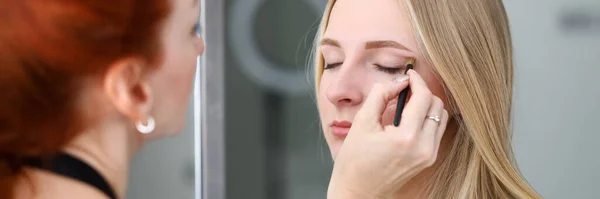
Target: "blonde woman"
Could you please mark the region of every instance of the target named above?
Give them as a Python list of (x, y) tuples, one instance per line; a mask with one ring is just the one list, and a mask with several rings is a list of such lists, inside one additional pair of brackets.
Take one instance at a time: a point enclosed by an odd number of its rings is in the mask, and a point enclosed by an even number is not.
[[(515, 163), (511, 147), (511, 106), (513, 74), (511, 37), (506, 13), (501, 0), (337, 0), (329, 0), (317, 39), (316, 55), (316, 89), (321, 120), (326, 140), (336, 163), (329, 189), (330, 198), (338, 198), (341, 188), (350, 194), (349, 198), (362, 194), (362, 198), (540, 198), (519, 172)], [(408, 79), (411, 91), (399, 128), (391, 125), (396, 107), (395, 97), (401, 83), (393, 84), (392, 80), (403, 82)], [(409, 71), (409, 77), (402, 76), (410, 59), (415, 59), (414, 70)], [(370, 173), (370, 175), (356, 176), (350, 173)], [(347, 164), (355, 158), (355, 164)], [(371, 159), (363, 158), (371, 154)]]

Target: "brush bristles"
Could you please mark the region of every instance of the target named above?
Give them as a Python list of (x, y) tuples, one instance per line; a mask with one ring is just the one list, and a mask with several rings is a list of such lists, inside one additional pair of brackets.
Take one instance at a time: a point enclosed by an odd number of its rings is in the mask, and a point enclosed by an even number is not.
[(413, 65), (414, 68), (415, 59), (413, 58), (409, 58), (406, 63), (406, 65)]

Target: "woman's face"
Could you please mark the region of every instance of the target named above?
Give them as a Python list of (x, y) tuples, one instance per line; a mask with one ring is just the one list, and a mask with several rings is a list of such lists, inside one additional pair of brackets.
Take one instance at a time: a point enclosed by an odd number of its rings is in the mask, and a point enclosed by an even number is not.
[[(334, 159), (348, 132), (355, 115), (362, 105), (373, 85), (378, 82), (387, 82), (404, 73), (408, 58), (416, 58), (415, 70), (423, 77), (432, 93), (446, 102), (446, 97), (442, 86), (427, 63), (423, 59), (420, 54), (410, 21), (402, 1), (396, 0), (342, 0), (336, 2), (332, 10), (327, 28), (322, 38), (320, 47), (325, 63), (325, 68), (319, 86), (318, 101), (321, 120), (326, 139)], [(384, 113), (382, 123), (387, 126), (392, 124), (397, 101), (392, 101)]]
[(197, 26), (199, 18), (199, 5), (198, 0), (174, 0), (173, 3), (173, 9), (170, 15), (166, 20), (163, 27), (162, 38), (164, 49), (163, 53), (164, 59), (161, 66), (151, 74), (150, 79), (151, 94), (153, 98), (151, 114), (155, 119), (157, 128), (154, 132), (160, 132), (158, 136), (154, 133), (149, 135), (162, 137), (180, 132), (184, 126), (185, 122), (186, 111), (188, 106), (193, 86), (193, 82), (196, 71), (197, 63), (197, 57), (204, 52), (204, 45), (203, 41), (197, 32)]

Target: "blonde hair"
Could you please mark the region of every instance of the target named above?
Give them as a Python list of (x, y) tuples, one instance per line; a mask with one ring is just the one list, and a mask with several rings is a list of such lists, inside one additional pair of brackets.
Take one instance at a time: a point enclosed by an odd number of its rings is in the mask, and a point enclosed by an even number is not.
[[(429, 62), (436, 74), (442, 81), (449, 98), (450, 105), (457, 111), (455, 118), (460, 127), (451, 144), (449, 152), (440, 165), (426, 189), (426, 195), (430, 198), (467, 198), (471, 199), (490, 198), (541, 198), (520, 174), (515, 162), (511, 144), (511, 110), (513, 75), (512, 44), (507, 16), (501, 0), (404, 0), (422, 56)], [(315, 47), (315, 85), (317, 93), (324, 66), (324, 62), (318, 47)], [(330, 0), (325, 11), (315, 43), (317, 45), (327, 26), (335, 0)]]

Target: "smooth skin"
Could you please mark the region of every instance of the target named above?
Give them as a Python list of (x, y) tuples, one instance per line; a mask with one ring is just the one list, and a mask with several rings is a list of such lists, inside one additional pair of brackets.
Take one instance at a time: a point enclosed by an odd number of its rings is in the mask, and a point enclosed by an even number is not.
[[(445, 132), (449, 117), (447, 113), (453, 114), (451, 107), (443, 107), (448, 100), (442, 82), (437, 78), (430, 64), (420, 51), (408, 14), (402, 1), (394, 0), (338, 0), (332, 8), (327, 27), (322, 35), (319, 48), (324, 62), (323, 72), (319, 81), (317, 98), (324, 135), (335, 163), (328, 194), (329, 198), (417, 198), (435, 170), (435, 161), (443, 157), (447, 146), (442, 138), (444, 134), (451, 135), (453, 130)], [(394, 128), (393, 123), (398, 93), (409, 85), (411, 87), (400, 125)], [(331, 126), (334, 121), (352, 121), (352, 126), (346, 137), (335, 135)], [(409, 81), (399, 83), (393, 80), (404, 79), (403, 74), (407, 61), (412, 58), (416, 60), (414, 69), (409, 72)], [(426, 118), (430, 116), (440, 116), (442, 120), (438, 123)]]
[[(393, 196), (397, 190), (409, 180), (424, 169), (435, 163), (440, 142), (445, 130), (448, 119), (448, 112), (444, 110), (442, 100), (433, 95), (422, 78), (413, 70), (408, 70), (409, 81), (396, 82), (396, 81), (384, 84), (379, 83), (374, 85), (370, 93), (355, 118), (354, 124), (344, 142), (337, 155), (329, 189), (328, 199), (343, 198), (347, 199), (356, 198), (388, 198)], [(391, 101), (397, 98), (399, 92), (408, 86), (410, 81), (412, 96), (402, 115), (403, 119), (398, 127), (391, 125), (382, 125), (382, 116)], [(425, 117), (436, 116), (441, 116), (440, 123)]]

